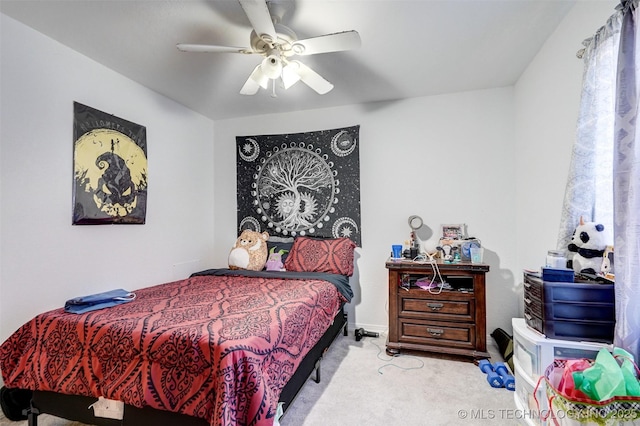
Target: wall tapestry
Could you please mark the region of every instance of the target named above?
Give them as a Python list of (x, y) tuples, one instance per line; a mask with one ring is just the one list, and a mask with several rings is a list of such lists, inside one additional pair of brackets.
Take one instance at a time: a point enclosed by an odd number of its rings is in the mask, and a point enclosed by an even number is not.
[(359, 163), (359, 126), (345, 128), (292, 134), (237, 137), (237, 214), (239, 231), (250, 229), (280, 237), (313, 236), (328, 238), (348, 237), (361, 247)]
[(74, 161), (73, 225), (96, 224), (144, 224), (146, 217), (147, 185), (147, 160), (146, 127), (125, 120), (78, 103), (74, 101)]

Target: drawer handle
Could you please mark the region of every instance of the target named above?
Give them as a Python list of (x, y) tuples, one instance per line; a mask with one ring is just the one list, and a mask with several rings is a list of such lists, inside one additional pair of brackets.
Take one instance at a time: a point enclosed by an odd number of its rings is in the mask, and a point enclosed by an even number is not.
[(531, 284), (525, 281), (524, 283), (524, 287), (529, 288), (531, 287)]
[(442, 303), (427, 303), (427, 306), (433, 311), (437, 311), (443, 308), (444, 304)]
[(524, 298), (524, 302), (527, 304), (531, 304), (532, 300), (528, 298)]
[(528, 314), (525, 313), (524, 315), (527, 320), (531, 320), (532, 318), (532, 316)]
[(427, 328), (428, 333), (434, 336), (441, 336), (444, 332), (444, 330), (442, 329)]

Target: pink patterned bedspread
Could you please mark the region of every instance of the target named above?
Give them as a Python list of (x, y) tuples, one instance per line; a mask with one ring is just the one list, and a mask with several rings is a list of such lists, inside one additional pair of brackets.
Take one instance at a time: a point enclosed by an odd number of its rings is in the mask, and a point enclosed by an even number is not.
[(220, 276), (199, 276), (135, 291), (137, 298), (132, 302), (79, 315), (67, 313), (60, 309), (41, 314), (24, 325), (0, 346), (0, 367), (6, 386), (120, 400), (137, 407), (149, 407), (181, 413), (205, 419), (212, 425), (272, 425), (280, 392), (309, 350), (328, 328), (344, 299), (330, 282), (319, 280), (297, 280)]

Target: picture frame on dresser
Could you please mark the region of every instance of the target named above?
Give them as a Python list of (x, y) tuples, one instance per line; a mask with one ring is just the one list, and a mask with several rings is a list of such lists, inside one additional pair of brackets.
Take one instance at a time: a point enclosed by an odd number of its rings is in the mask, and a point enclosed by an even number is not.
[(442, 234), (442, 239), (451, 240), (460, 240), (465, 238), (466, 236), (465, 224), (446, 224), (441, 226)]

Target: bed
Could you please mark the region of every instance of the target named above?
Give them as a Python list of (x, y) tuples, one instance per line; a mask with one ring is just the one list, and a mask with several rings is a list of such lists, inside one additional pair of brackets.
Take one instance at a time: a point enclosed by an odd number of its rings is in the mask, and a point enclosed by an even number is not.
[[(348, 278), (353, 272), (353, 246), (350, 263), (347, 259), (347, 269), (323, 268), (297, 268), (284, 272), (213, 269), (196, 273), (187, 279), (136, 290), (135, 300), (108, 308), (79, 314), (68, 313), (62, 308), (41, 314), (22, 326), (0, 346), (0, 366), (6, 388), (34, 390), (28, 415), (30, 425), (36, 425), (39, 412), (97, 425), (272, 425), (288, 407), (314, 370), (320, 381), (319, 360), (340, 331), (347, 333), (344, 306), (353, 296)], [(119, 420), (96, 417), (86, 408), (100, 397), (125, 402), (124, 418)], [(299, 249), (297, 260), (304, 259), (304, 254)]]

